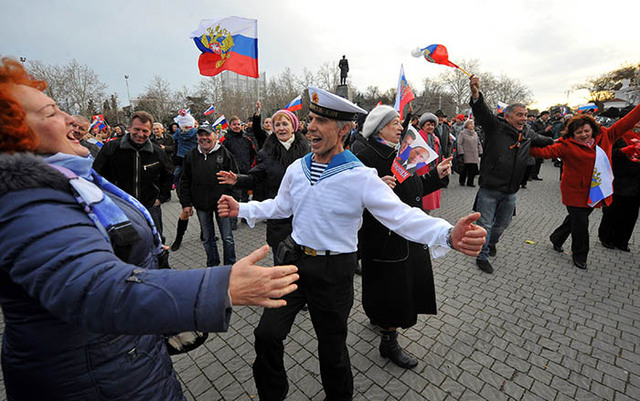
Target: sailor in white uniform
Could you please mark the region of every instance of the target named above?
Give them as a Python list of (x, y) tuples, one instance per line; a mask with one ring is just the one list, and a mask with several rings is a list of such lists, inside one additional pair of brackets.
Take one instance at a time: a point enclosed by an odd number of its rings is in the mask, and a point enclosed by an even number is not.
[(255, 333), (256, 359), (253, 368), (255, 380), (260, 400), (283, 400), (288, 393), (288, 383), (283, 361), (284, 353), (283, 342), (288, 334), (299, 310), (307, 303), (317, 338), (322, 383), (328, 400), (351, 400), (353, 392), (353, 381), (346, 341), (348, 316), (353, 303), (353, 279), (356, 266), (357, 232), (361, 225), (363, 210), (367, 209), (388, 228), (411, 241), (428, 245), (434, 258), (444, 255), (452, 248), (471, 256), (477, 256), (484, 242), (485, 230), (473, 223), (481, 216), (477, 212), (461, 219), (453, 226), (443, 219), (431, 217), (418, 208), (412, 208), (402, 202), (378, 176), (376, 170), (364, 166), (350, 151), (343, 148), (344, 137), (349, 134), (350, 122), (357, 114), (367, 112), (347, 100), (320, 89), (309, 87), (310, 113), (307, 137), (311, 142), (312, 153), (292, 163), (286, 171), (276, 198), (258, 202), (238, 203), (231, 197), (223, 195), (218, 204), (220, 216), (243, 217), (252, 228), (257, 220), (286, 218), (293, 215), (293, 233), (277, 249), (283, 263), (296, 264), (299, 270), (298, 290), (284, 297), (288, 305), (278, 309), (265, 309)]

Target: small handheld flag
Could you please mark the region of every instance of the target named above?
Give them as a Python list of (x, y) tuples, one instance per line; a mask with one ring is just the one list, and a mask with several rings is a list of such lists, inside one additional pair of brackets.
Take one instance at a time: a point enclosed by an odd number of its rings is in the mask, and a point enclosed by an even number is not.
[(284, 107), (284, 109), (292, 112), (303, 109), (302, 108), (302, 100), (301, 95), (299, 95), (290, 102)]
[(104, 120), (104, 116), (101, 114), (98, 115), (93, 115), (92, 120), (93, 120), (91, 125), (90, 125), (89, 130), (90, 132), (93, 128), (97, 128), (98, 130), (99, 131), (107, 127)]
[(399, 112), (401, 121), (403, 118), (403, 112), (405, 105), (415, 99), (415, 97), (410, 87), (409, 86), (404, 73), (403, 65), (401, 64), (400, 72), (397, 89), (396, 100), (395, 99), (394, 109)]
[(211, 105), (208, 109), (204, 111), (204, 115), (207, 116), (214, 113), (215, 111), (215, 109), (213, 105)]
[(411, 54), (415, 57), (419, 57), (423, 56), (428, 62), (444, 65), (458, 69), (464, 73), (468, 76), (472, 76), (468, 72), (452, 62), (448, 58), (448, 53), (447, 48), (443, 45), (437, 44), (433, 44), (423, 48), (417, 48), (413, 50)]
[(598, 109), (598, 108), (596, 104), (592, 103), (586, 103), (588, 104), (583, 104), (578, 106), (578, 113), (583, 113), (589, 110), (593, 110), (595, 113)]
[(215, 129), (222, 129), (220, 130), (226, 129), (228, 128), (228, 124), (226, 120), (224, 115), (220, 116), (212, 125), (214, 128)]
[(504, 113), (504, 111), (508, 105), (506, 103), (499, 101), (498, 100), (497, 107), (497, 113)]

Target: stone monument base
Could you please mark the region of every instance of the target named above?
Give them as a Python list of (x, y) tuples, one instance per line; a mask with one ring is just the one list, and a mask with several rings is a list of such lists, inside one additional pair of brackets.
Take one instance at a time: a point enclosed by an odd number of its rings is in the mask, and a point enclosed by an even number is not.
[(346, 99), (349, 99), (349, 90), (347, 85), (338, 85), (336, 89), (336, 93), (337, 95)]

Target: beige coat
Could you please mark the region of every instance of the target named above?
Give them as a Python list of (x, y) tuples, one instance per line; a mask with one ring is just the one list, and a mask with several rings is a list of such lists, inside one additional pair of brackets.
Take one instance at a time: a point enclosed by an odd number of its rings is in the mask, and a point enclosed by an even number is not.
[(459, 133), (457, 140), (457, 145), (458, 155), (464, 155), (463, 159), (465, 164), (475, 164), (479, 163), (479, 156), (482, 155), (482, 144), (481, 144), (477, 134), (474, 130), (464, 129)]

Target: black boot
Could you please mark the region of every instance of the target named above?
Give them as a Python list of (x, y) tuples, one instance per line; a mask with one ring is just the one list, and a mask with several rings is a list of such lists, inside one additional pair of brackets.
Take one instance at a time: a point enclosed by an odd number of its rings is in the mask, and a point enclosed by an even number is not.
[(179, 219), (178, 222), (176, 235), (176, 239), (175, 240), (171, 246), (171, 251), (176, 251), (180, 248), (183, 238), (184, 235), (187, 229), (189, 219), (183, 220)]
[(381, 343), (379, 349), (381, 356), (385, 358), (389, 358), (393, 363), (402, 368), (409, 369), (416, 367), (418, 363), (416, 359), (404, 352), (399, 345), (397, 341), (397, 337), (398, 335), (396, 331), (381, 331), (382, 336), (381, 339)]

